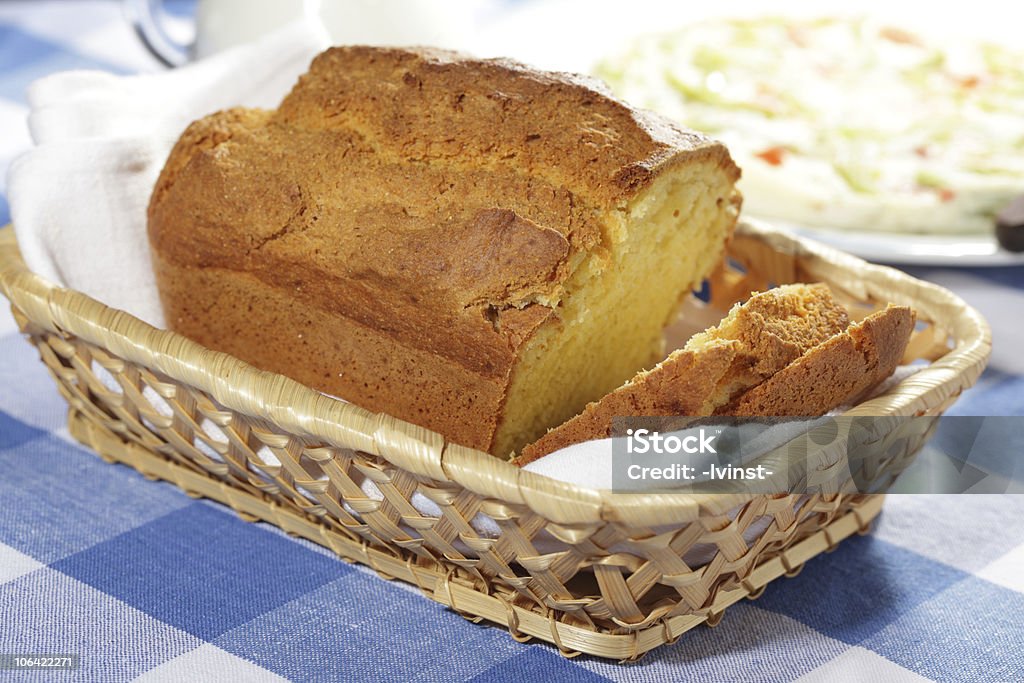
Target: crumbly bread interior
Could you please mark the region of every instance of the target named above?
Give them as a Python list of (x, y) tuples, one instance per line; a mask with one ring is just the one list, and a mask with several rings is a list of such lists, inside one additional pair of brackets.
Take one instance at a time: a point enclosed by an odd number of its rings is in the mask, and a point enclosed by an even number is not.
[(738, 210), (734, 205), (723, 210), (720, 198), (732, 196), (727, 177), (703, 165), (691, 164), (660, 178), (632, 202), (606, 217), (608, 251), (596, 252), (568, 279), (558, 310), (558, 322), (540, 329), (522, 350), (520, 363), (512, 378), (506, 402), (506, 419), (499, 428), (492, 453), (507, 454), (518, 450), (624, 382), (640, 368), (650, 366), (664, 355), (662, 332), (683, 300), (716, 265)]
[(719, 325), (693, 336), (687, 344), (650, 370), (638, 373), (627, 383), (593, 403), (588, 404), (581, 414), (549, 431), (537, 441), (525, 447), (515, 461), (521, 465), (568, 445), (610, 435), (613, 417), (629, 415), (663, 415), (704, 416), (712, 414), (749, 389), (763, 382), (813, 348), (843, 331), (850, 322), (845, 309), (834, 300), (827, 286), (794, 284), (755, 294), (745, 303), (735, 305)]

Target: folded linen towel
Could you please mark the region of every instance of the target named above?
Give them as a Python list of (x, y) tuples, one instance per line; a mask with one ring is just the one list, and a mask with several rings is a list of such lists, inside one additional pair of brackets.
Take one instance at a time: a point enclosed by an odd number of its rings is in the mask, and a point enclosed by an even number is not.
[(33, 83), (29, 90), (30, 115), (29, 124), (35, 147), (13, 162), (8, 175), (9, 202), (19, 245), (28, 268), (47, 279), (85, 293), (109, 305), (122, 309), (158, 327), (164, 325), (146, 238), (146, 209), (152, 188), (176, 139), (191, 121), (218, 110), (235, 106), (275, 107), (316, 55), (330, 43), (321, 25), (299, 21), (251, 45), (242, 46), (173, 71), (126, 77), (91, 71), (72, 71), (51, 75)]

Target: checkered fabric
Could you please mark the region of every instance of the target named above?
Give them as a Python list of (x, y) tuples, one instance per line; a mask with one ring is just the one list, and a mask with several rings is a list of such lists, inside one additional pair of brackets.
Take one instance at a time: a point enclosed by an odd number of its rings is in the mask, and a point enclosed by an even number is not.
[[(798, 578), (774, 582), (758, 601), (734, 605), (716, 629), (701, 627), (630, 665), (583, 656), (567, 661), (550, 645), (515, 643), (503, 629), (471, 623), (421, 596), (415, 588), (382, 580), (371, 571), (339, 561), (328, 552), (267, 525), (245, 523), (219, 504), (191, 499), (168, 484), (148, 481), (129, 468), (105, 464), (67, 436), (64, 405), (32, 348), (20, 339), (9, 313), (0, 313), (0, 653), (78, 653), (81, 667), (62, 673), (0, 671), (0, 680), (120, 681), (421, 680), (525, 681), (543, 678), (560, 681), (781, 681), (1024, 680), (1024, 495), (890, 496), (875, 534), (845, 541), (836, 552), (813, 559)], [(29, 144), (25, 123), (24, 87), (35, 77), (66, 68), (101, 68), (121, 73), (157, 69), (122, 19), (118, 2), (0, 2), (0, 170)], [(993, 270), (918, 269), (914, 274), (952, 288), (988, 316), (995, 329), (995, 351), (990, 369), (950, 412), (965, 415), (1024, 415), (1024, 267)], [(0, 224), (8, 222), (7, 207), (0, 185)]]

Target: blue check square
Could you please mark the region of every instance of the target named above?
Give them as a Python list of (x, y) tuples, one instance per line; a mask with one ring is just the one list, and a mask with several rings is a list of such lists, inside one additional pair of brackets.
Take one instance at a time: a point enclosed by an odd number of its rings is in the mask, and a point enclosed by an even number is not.
[(348, 565), (300, 546), (289, 539), (244, 522), (233, 515), (201, 503), (192, 504), (53, 564), (54, 568), (118, 598), (141, 611), (207, 641), (352, 571)]
[(0, 541), (40, 562), (49, 563), (109, 539), (174, 510), (192, 504), (191, 499), (170, 484), (145, 481), (139, 473), (127, 467), (107, 464), (90, 452), (52, 435), (40, 436), (38, 431), (8, 417), (0, 417), (5, 441), (19, 442), (15, 448), (0, 448), (0, 502)]
[(0, 410), (0, 451), (15, 448), (35, 439), (46, 436), (46, 432), (26, 424)]
[(535, 646), (525, 648), (517, 655), (497, 663), (469, 680), (473, 683), (494, 683), (551, 680), (561, 683), (593, 683), (610, 681), (610, 679), (587, 670), (554, 652), (548, 646)]
[[(901, 665), (932, 679), (1024, 681), (1024, 594), (991, 583), (977, 577), (967, 577), (902, 615), (885, 628), (864, 642), (864, 646)], [(951, 662), (955, 662), (955, 670), (951, 669)]]
[(850, 644), (857, 644), (886, 627), (907, 612), (967, 575), (963, 572), (876, 538), (868, 537), (851, 537), (843, 542), (836, 552), (812, 558), (797, 580), (780, 580), (772, 583), (757, 603), (758, 607), (777, 611), (812, 627), (825, 635)]
[(349, 574), (222, 635), (212, 644), (289, 679), (309, 679), (313, 670), (317, 681), (374, 681), (374, 673), (387, 680), (406, 681), (465, 680), (522, 651), (522, 647), (502, 629), (472, 623), (420, 595), (416, 589), (383, 580), (368, 570), (350, 570)]
[(24, 671), (19, 679), (14, 671), (0, 671), (0, 680), (52, 680), (64, 682), (128, 680), (161, 663), (200, 646), (202, 641), (68, 576), (44, 567), (4, 584), (0, 584), (0, 652), (25, 653), (78, 654), (79, 669), (50, 673)]

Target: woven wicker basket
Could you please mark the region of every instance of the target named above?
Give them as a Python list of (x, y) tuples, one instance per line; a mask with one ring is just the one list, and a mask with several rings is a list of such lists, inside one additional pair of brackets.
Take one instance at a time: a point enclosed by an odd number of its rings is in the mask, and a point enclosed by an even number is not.
[[(264, 520), (334, 550), (341, 557), (418, 586), (424, 594), (470, 618), (504, 624), (516, 639), (538, 638), (555, 643), (563, 654), (587, 653), (614, 659), (633, 659), (701, 623), (716, 624), (729, 604), (758, 595), (773, 578), (795, 574), (806, 560), (867, 527), (881, 508), (882, 496), (856, 493), (840, 478), (817, 495), (684, 494), (621, 494), (580, 488), (527, 472), (477, 451), (444, 442), (442, 435), (339, 401), (142, 322), (76, 292), (54, 286), (26, 270), (9, 227), (0, 232), (0, 290), (11, 300), (16, 320), (40, 354), (68, 402), (71, 433), (107, 460), (128, 464), (149, 477), (173, 482), (190, 494), (222, 501), (248, 520)], [(741, 224), (730, 246), (730, 262), (710, 279), (711, 303), (689, 301), (685, 317), (702, 325), (716, 320), (733, 302), (752, 291), (787, 282), (825, 281), (858, 317), (891, 301), (915, 307), (920, 321), (904, 361), (928, 360), (926, 367), (885, 394), (854, 407), (851, 415), (939, 415), (980, 375), (990, 351), (990, 332), (980, 315), (946, 290), (750, 222)], [(884, 454), (867, 478), (881, 491), (907, 466), (930, 433), (931, 420), (898, 421), (857, 447)], [(471, 521), (481, 512), (494, 520), (501, 532), (495, 539), (478, 533)], [(437, 517), (421, 514), (411, 500), (419, 493), (440, 508)], [(683, 559), (699, 550), (711, 559), (693, 567)], [(364, 492), (367, 478), (376, 484), (381, 501)], [(818, 482), (833, 476), (827, 462), (821, 464)]]

